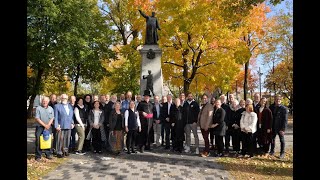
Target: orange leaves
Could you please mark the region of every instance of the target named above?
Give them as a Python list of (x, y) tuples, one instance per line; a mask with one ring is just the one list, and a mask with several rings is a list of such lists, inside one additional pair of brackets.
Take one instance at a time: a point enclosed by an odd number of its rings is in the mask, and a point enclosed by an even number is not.
[(248, 16), (245, 17), (241, 24), (242, 24), (242, 26), (244, 34), (252, 33), (256, 33), (256, 35), (260, 38), (264, 36), (265, 32), (262, 30), (267, 20), (266, 14), (269, 12), (270, 12), (270, 8), (263, 3), (253, 7), (250, 11)]
[(149, 12), (152, 8), (152, 3), (153, 5), (152, 1), (148, 0), (133, 0), (133, 5), (135, 5), (130, 7), (137, 8), (138, 8), (144, 11)]
[[(256, 74), (251, 73), (251, 69), (248, 69), (248, 86), (249, 90), (254, 90), (257, 86), (257, 84), (258, 78)], [(232, 85), (236, 84), (236, 80), (237, 81), (238, 89), (243, 89), (244, 79), (245, 75), (245, 71), (243, 70), (241, 70), (237, 75), (234, 80), (232, 84)]]

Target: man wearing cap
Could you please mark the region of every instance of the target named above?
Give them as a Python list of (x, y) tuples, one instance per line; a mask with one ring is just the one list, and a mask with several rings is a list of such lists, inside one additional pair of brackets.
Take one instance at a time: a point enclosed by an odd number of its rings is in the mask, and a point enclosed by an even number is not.
[(73, 116), (74, 112), (73, 108), (68, 102), (68, 95), (64, 94), (62, 94), (60, 100), (61, 98), (61, 103), (55, 105), (54, 111), (55, 123), (55, 127), (57, 132), (56, 137), (57, 141), (56, 142), (57, 157), (60, 158), (64, 157), (69, 155), (68, 149), (70, 144), (71, 129), (75, 128), (74, 127), (74, 123)]
[(150, 92), (147, 90), (145, 90), (144, 93), (144, 100), (140, 102), (137, 108), (138, 113), (139, 111), (139, 115), (141, 126), (141, 132), (139, 132), (137, 140), (138, 140), (138, 144), (140, 149), (140, 152), (143, 153), (145, 149), (148, 150), (150, 150), (150, 143), (153, 143), (154, 141), (153, 126), (152, 128), (153, 122), (153, 105), (150, 101), (150, 96), (151, 98)]
[[(38, 106), (36, 109), (36, 114), (35, 118), (36, 122), (36, 129), (35, 134), (36, 138), (35, 145), (35, 159), (36, 161), (40, 161), (42, 153), (43, 150), (45, 154), (47, 159), (52, 159), (52, 149), (43, 149), (45, 150), (40, 149), (40, 137), (42, 133), (46, 130), (48, 130), (44, 132), (51, 134), (52, 130), (51, 125), (53, 121), (54, 116), (54, 112), (52, 107), (47, 105), (49, 104), (49, 98), (48, 97), (44, 97), (42, 100), (41, 106)], [(45, 134), (47, 139), (48, 135), (48, 134)]]

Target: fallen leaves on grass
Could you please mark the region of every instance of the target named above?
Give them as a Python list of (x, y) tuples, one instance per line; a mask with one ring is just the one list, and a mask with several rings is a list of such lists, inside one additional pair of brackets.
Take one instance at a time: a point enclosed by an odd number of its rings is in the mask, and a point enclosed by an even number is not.
[(64, 158), (60, 158), (52, 157), (54, 158), (50, 160), (43, 157), (41, 158), (40, 162), (37, 162), (34, 155), (28, 154), (27, 157), (27, 179), (30, 180), (37, 180), (44, 176), (53, 169), (54, 169), (65, 161), (65, 159)]
[(279, 159), (279, 156), (256, 156), (252, 158), (243, 158), (227, 157), (217, 158), (218, 162), (224, 166), (226, 170), (230, 172), (233, 177), (238, 180), (247, 179), (250, 177), (250, 179), (257, 179), (261, 180), (265, 179), (269, 180), (271, 179), (275, 180), (279, 179), (284, 180), (293, 178), (293, 154), (291, 149), (287, 151), (284, 159)]

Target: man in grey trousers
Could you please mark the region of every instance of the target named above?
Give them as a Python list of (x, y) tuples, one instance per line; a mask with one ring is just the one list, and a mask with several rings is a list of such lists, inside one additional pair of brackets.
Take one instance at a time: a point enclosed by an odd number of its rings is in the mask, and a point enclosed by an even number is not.
[(62, 94), (60, 100), (61, 98), (61, 103), (55, 105), (54, 112), (56, 133), (56, 143), (57, 157), (60, 158), (64, 157), (69, 155), (68, 149), (70, 144), (71, 129), (75, 128), (74, 127), (74, 122), (73, 118), (74, 112), (73, 108), (68, 102), (68, 95), (64, 94)]

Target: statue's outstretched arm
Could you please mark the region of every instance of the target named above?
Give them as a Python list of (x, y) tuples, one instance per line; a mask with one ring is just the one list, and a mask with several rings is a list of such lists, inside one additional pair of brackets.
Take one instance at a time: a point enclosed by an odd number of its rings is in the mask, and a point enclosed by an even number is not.
[(139, 9), (140, 14), (145, 18), (148, 18), (148, 16), (146, 15)]

